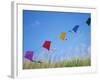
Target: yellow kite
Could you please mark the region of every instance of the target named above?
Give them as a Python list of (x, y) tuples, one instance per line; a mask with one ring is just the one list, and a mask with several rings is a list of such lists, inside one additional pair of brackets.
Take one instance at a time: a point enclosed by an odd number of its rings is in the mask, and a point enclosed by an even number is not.
[(64, 40), (66, 36), (66, 32), (61, 32), (60, 37), (60, 39)]

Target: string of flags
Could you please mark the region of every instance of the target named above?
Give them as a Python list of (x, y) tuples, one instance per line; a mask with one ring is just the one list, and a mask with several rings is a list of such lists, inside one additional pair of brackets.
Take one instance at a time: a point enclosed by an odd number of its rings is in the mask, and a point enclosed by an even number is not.
[[(34, 59), (33, 61), (34, 53), (33, 51), (27, 51), (26, 50), (25, 55), (24, 57), (30, 61), (32, 61), (33, 63)], [(49, 40), (45, 40), (42, 46), (44, 48), (49, 51), (51, 47), (51, 41)], [(62, 40), (68, 40), (66, 39), (67, 35), (67, 32), (63, 32), (61, 32), (59, 38)], [(72, 29), (68, 31), (68, 32), (72, 32), (77, 33), (78, 30), (80, 26), (79, 25), (75, 25)], [(91, 24), (91, 18), (90, 17), (86, 20), (86, 23), (89, 27)], [(41, 63), (41, 61), (36, 61), (39, 63)]]

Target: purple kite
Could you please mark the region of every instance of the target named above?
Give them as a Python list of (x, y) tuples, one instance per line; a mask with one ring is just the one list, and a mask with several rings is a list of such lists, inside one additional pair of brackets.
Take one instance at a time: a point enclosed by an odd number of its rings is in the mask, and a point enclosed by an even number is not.
[(25, 58), (31, 61), (33, 61), (33, 51), (26, 51), (25, 56)]

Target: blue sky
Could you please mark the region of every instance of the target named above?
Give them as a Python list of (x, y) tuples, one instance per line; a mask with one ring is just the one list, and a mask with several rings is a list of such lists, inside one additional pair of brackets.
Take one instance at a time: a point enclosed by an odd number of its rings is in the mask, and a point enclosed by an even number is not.
[[(51, 58), (52, 61), (57, 61), (71, 58), (76, 57), (80, 57), (84, 56), (86, 57), (90, 54), (91, 38), (91, 26), (89, 26), (86, 24), (86, 20), (90, 17), (91, 17), (91, 14), (89, 13), (84, 13), (66, 12), (60, 12), (42, 11), (24, 10), (23, 11), (23, 55), (26, 51), (30, 51), (30, 50), (34, 52), (34, 56), (33, 58), (37, 60), (49, 60)], [(49, 49), (49, 51), (42, 47), (43, 43), (47, 40), (51, 41), (50, 51)], [(66, 36), (67, 40), (61, 40), (59, 37), (61, 33), (62, 32), (66, 32), (67, 34)], [(68, 32), (69, 30), (73, 30), (72, 29), (75, 25), (79, 25), (79, 29), (78, 29), (77, 33), (72, 32)]]

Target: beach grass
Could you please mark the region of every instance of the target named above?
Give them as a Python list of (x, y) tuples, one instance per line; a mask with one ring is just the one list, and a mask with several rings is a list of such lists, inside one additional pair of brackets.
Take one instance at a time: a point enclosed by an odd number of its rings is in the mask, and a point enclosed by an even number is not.
[(37, 69), (41, 68), (39, 69), (44, 68), (55, 68), (68, 67), (76, 67), (87, 66), (91, 66), (91, 59), (89, 58), (72, 58), (74, 59), (65, 60), (58, 62), (47, 62), (47, 61), (39, 63), (40, 62), (32, 61), (34, 62), (28, 61), (24, 61), (23, 64), (23, 69)]

